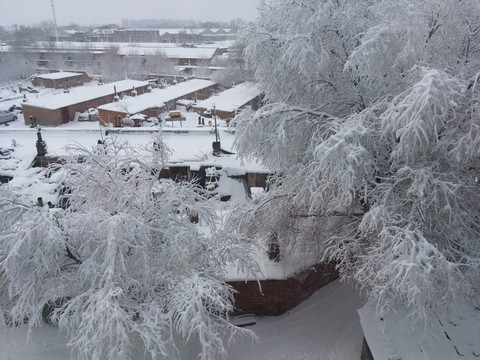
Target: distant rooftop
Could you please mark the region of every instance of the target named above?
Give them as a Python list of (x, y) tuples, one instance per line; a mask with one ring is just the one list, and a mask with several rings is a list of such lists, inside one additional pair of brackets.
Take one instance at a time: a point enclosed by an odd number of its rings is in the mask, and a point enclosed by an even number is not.
[(149, 55), (164, 54), (167, 58), (178, 59), (212, 59), (219, 47), (225, 47), (225, 44), (209, 44), (197, 45), (189, 47), (184, 47), (171, 43), (135, 43), (113, 42), (74, 42), (70, 41), (56, 42), (49, 42), (39, 41), (34, 44), (39, 49), (44, 49), (49, 52), (78, 52), (87, 51), (99, 54), (113, 49), (117, 51), (117, 55), (131, 56), (134, 55)]
[(199, 48), (195, 47), (176, 47), (151, 46), (150, 47), (144, 46), (139, 46), (131, 45), (129, 46), (121, 46), (116, 54), (121, 55), (149, 55), (164, 54), (167, 58), (182, 59), (211, 59), (215, 54), (217, 47), (203, 47)]

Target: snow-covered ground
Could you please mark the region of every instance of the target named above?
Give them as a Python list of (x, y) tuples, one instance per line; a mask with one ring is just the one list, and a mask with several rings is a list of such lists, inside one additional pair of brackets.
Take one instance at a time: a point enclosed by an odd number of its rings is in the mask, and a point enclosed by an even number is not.
[[(281, 316), (275, 317), (256, 317), (257, 323), (249, 328), (257, 334), (259, 342), (248, 339), (242, 339), (235, 344), (228, 347), (228, 360), (359, 360), (362, 341), (362, 334), (357, 310), (364, 303), (352, 285), (336, 281), (321, 289), (296, 308)], [(56, 327), (49, 326), (41, 329), (34, 329), (27, 342), (27, 330), (23, 328), (13, 329), (8, 329), (4, 332), (0, 332), (0, 360), (70, 360), (70, 352), (62, 336)], [(180, 347), (180, 359), (185, 360), (196, 359), (196, 349), (194, 343)], [(151, 359), (140, 346), (136, 346), (132, 360), (146, 360)]]

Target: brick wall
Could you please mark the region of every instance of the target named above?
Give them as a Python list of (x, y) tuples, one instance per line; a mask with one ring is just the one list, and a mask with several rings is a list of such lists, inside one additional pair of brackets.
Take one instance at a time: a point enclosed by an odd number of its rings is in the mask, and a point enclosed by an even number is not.
[(24, 104), (22, 104), (22, 109), (24, 117), (25, 123), (26, 125), (30, 125), (30, 116), (36, 117), (38, 125), (47, 126), (57, 126), (62, 124), (62, 118), (61, 111), (35, 107)]
[(112, 111), (108, 110), (98, 109), (98, 112), (100, 120), (100, 125), (104, 125), (108, 123), (112, 124), (117, 127), (117, 119), (119, 116), (121, 120), (127, 116), (126, 112), (122, 112)]
[(252, 314), (272, 316), (280, 315), (293, 308), (313, 294), (316, 291), (330, 282), (339, 277), (334, 263), (322, 263), (305, 270), (296, 276), (285, 280), (272, 280), (260, 281), (261, 289), (256, 281), (240, 282), (228, 282), (238, 292), (235, 296), (235, 304), (236, 310), (235, 314)]
[(74, 76), (67, 76), (63, 78), (59, 79), (50, 79), (36, 78), (33, 82), (32, 80), (33, 85), (42, 86), (49, 88), (53, 88), (60, 89), (66, 87), (64, 86), (71, 87), (76, 86), (80, 86), (84, 84), (85, 78), (83, 75), (76, 75)]

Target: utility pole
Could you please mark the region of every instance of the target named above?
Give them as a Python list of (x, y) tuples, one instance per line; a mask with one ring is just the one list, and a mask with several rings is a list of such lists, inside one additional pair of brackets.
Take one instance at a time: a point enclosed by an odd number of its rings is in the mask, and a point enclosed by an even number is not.
[(56, 18), (55, 13), (53, 0), (51, 0), (52, 11), (53, 15), (55, 30), (56, 39), (57, 43), (59, 40), (58, 36), (58, 32)]

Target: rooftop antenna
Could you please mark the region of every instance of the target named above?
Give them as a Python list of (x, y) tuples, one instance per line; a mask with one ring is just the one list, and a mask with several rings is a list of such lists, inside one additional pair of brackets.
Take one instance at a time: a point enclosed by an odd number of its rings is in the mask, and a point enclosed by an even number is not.
[(56, 18), (55, 13), (53, 0), (51, 0), (52, 11), (53, 15), (55, 30), (56, 39), (57, 43), (59, 40), (58, 36), (58, 32)]

